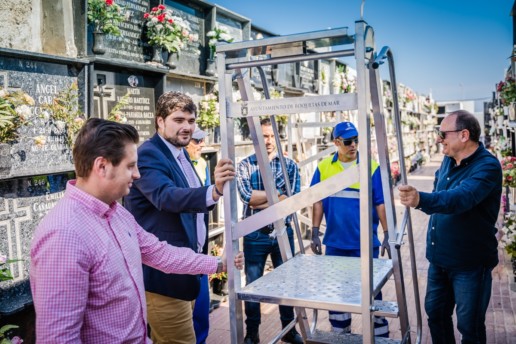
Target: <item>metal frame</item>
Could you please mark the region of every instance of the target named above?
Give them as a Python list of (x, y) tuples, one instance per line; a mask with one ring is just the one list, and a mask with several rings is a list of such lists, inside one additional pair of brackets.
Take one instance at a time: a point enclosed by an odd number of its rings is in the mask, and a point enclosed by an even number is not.
[[(237, 192), (235, 182), (227, 183), (224, 188), (225, 239), (228, 261), (232, 260), (239, 247), (240, 238), (270, 223), (274, 223), (284, 265), (242, 289), (240, 274), (233, 269), (228, 270), (231, 343), (243, 342), (243, 327), (242, 300), (277, 303), (296, 307), (297, 320), (305, 342), (318, 342), (320, 332), (315, 330), (315, 324), (308, 326), (305, 308), (351, 311), (362, 314), (363, 343), (375, 343), (372, 315), (400, 316), (403, 342), (410, 343), (410, 333), (399, 249), (406, 225), (411, 239), (410, 213), (406, 212), (402, 228), (397, 229), (389, 167), (389, 162), (381, 96), (381, 85), (377, 68), (387, 56), (392, 63), (392, 55), (383, 50), (379, 56), (375, 51), (373, 29), (361, 20), (355, 23), (355, 35), (349, 35), (347, 28), (343, 28), (257, 40), (217, 45), (217, 68), (219, 72), (219, 96), (221, 119), (222, 157), (235, 161), (235, 149), (233, 133), (235, 118), (247, 118), (259, 166), (264, 182), (269, 208), (240, 221), (237, 211)], [(360, 137), (359, 150), (363, 157), (369, 157), (371, 152), (370, 121), (371, 103), (373, 108), (384, 192), (387, 211), (389, 230), (391, 248), (398, 251), (392, 261), (372, 259), (372, 217), (371, 164), (370, 159), (363, 159), (357, 168), (351, 168), (295, 195), (291, 195), (291, 189), (287, 189), (288, 198), (279, 202), (264, 143), (259, 119), (259, 115), (294, 114), (306, 112), (359, 110), (358, 129)], [(360, 191), (361, 251), (361, 258), (292, 255), (283, 220), (287, 216), (345, 188), (358, 180), (362, 180)], [(281, 99), (269, 99), (268, 87), (261, 66), (338, 57), (355, 55), (357, 68), (357, 93)], [(293, 271), (289, 278), (307, 280), (299, 270), (299, 266), (328, 263), (356, 272), (353, 282), (361, 285), (360, 292), (351, 300), (340, 294), (326, 300), (315, 290), (304, 290), (306, 295), (296, 295), (294, 288), (265, 292), (265, 289), (280, 289), (280, 283), (274, 283), (276, 275)], [(388, 302), (378, 303), (372, 299), (386, 281), (394, 273), (399, 308)], [(254, 101), (249, 75), (244, 69), (258, 67), (266, 100)], [(242, 99), (242, 103), (233, 103), (232, 98), (232, 83), (236, 80)], [(400, 131), (395, 79), (392, 83), (395, 105), (395, 116), (396, 128)], [(411, 252), (416, 295), (419, 304), (413, 244), (411, 240)], [(277, 142), (282, 168), (286, 175), (286, 169), (279, 142)], [(338, 49), (328, 52), (317, 52), (317, 48), (330, 46)], [(277, 340), (296, 323), (292, 323), (276, 336), (273, 342)], [(398, 133), (400, 156), (403, 157), (402, 136)], [(299, 240), (300, 234), (297, 216), (293, 216)], [(401, 158), (402, 179), (406, 181), (404, 165)], [(353, 49), (342, 49), (343, 45), (355, 44)], [(274, 132), (279, 139), (276, 123), (272, 120)], [(253, 59), (259, 55), (266, 55), (265, 59)], [(394, 77), (394, 68), (391, 62), (391, 77)], [(307, 163), (319, 157), (307, 158)], [(350, 290), (356, 293), (356, 287)]]

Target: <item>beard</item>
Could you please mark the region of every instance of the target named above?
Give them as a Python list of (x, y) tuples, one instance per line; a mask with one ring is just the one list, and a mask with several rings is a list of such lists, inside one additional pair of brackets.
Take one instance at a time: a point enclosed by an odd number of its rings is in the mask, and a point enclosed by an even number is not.
[(190, 140), (191, 139), (183, 140), (178, 137), (180, 136), (176, 136), (174, 137), (166, 137), (165, 139), (174, 146), (183, 148), (187, 146)]

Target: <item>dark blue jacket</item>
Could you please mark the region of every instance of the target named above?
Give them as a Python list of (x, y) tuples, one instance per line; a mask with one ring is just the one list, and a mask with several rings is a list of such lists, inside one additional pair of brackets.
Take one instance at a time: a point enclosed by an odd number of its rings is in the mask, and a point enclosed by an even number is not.
[(432, 193), (420, 192), (420, 201), (417, 208), (428, 214), (432, 214), (429, 221), (427, 237), (427, 247), (426, 256), (430, 263), (449, 269), (465, 269), (482, 266), (493, 267), (498, 263), (496, 231), (495, 224), (498, 216), (501, 198), (502, 186), (502, 171), (499, 161), (480, 144), (479, 148), (470, 156), (462, 160), (458, 167), (454, 159), (445, 157), (440, 168), (435, 174), (434, 189)]
[[(154, 234), (161, 240), (178, 247), (189, 247), (196, 252), (197, 246), (196, 213), (206, 213), (205, 220), (207, 229), (208, 211), (214, 207), (206, 207), (206, 194), (208, 187), (190, 188), (185, 176), (169, 149), (156, 133), (152, 138), (142, 144), (138, 149), (138, 166), (141, 176), (140, 180), (135, 180), (129, 195), (124, 198), (124, 206), (132, 213), (139, 224), (146, 230)], [(188, 301), (195, 299), (198, 295), (200, 286), (200, 275), (189, 275), (167, 274), (147, 266), (143, 266), (143, 273), (146, 292), (147, 291), (166, 296)], [(203, 253), (207, 254), (207, 245), (208, 241), (206, 237)]]

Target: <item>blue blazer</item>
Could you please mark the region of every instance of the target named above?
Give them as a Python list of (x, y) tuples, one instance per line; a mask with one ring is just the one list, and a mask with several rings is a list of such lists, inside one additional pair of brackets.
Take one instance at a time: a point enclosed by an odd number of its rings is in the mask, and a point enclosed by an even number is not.
[[(208, 228), (208, 213), (213, 207), (206, 207), (206, 194), (208, 187), (190, 188), (186, 178), (170, 150), (157, 134), (142, 144), (138, 149), (138, 167), (141, 175), (141, 179), (135, 180), (128, 196), (124, 197), (124, 206), (132, 213), (139, 224), (146, 230), (152, 233), (161, 240), (178, 247), (188, 247), (197, 252), (196, 213), (205, 213), (206, 228)], [(183, 300), (190, 301), (198, 297), (200, 286), (200, 275), (189, 275), (167, 274), (153, 268), (143, 265), (143, 274), (146, 291)], [(208, 235), (206, 235), (203, 253), (207, 254)], [(185, 149), (185, 154), (190, 162), (189, 157)]]

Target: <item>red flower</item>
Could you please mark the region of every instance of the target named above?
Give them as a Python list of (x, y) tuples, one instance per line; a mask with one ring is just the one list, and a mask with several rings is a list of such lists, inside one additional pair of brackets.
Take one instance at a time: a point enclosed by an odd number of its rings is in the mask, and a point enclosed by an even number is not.
[(145, 18), (143, 19), (147, 19), (149, 17), (149, 13), (145, 13), (143, 17)]
[(153, 7), (151, 11), (154, 12), (158, 10), (158, 7)]
[(501, 92), (503, 88), (505, 85), (505, 84), (502, 80), (497, 86), (497, 92)]
[(163, 10), (165, 10), (166, 7), (164, 5), (160, 4), (158, 7), (158, 9)]
[(508, 181), (512, 181), (513, 177), (509, 175), (508, 174), (507, 179)]
[(109, 6), (113, 5), (114, 1), (115, 0), (107, 0), (105, 1), (107, 6)]
[(173, 19), (169, 19), (168, 22), (171, 24), (173, 24), (174, 20), (173, 22)]
[(157, 16), (158, 21), (162, 23), (163, 21), (164, 23), (165, 15), (166, 14), (161, 14)]

